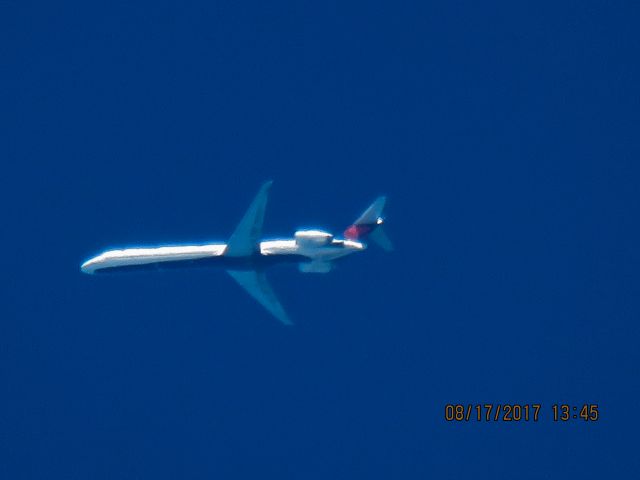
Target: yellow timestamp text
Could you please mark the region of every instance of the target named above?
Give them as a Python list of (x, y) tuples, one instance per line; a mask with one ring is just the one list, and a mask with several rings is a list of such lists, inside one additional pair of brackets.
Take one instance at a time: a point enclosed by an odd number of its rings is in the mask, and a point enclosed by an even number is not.
[[(582, 404), (578, 405), (566, 404), (553, 404), (550, 409), (545, 409), (542, 404), (537, 403), (525, 404), (506, 403), (458, 404), (446, 404), (444, 410), (444, 419), (448, 422), (537, 422), (542, 418), (549, 418), (556, 422), (567, 422), (573, 420), (580, 420), (594, 422), (600, 418), (598, 404)], [(545, 413), (551, 413), (546, 417)]]

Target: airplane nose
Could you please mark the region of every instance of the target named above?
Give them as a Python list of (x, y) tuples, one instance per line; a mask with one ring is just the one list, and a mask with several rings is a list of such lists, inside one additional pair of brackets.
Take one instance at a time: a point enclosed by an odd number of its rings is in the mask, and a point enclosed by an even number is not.
[(94, 273), (94, 266), (99, 262), (97, 262), (97, 258), (93, 258), (84, 262), (81, 266), (81, 271), (85, 273), (90, 273), (88, 274)]

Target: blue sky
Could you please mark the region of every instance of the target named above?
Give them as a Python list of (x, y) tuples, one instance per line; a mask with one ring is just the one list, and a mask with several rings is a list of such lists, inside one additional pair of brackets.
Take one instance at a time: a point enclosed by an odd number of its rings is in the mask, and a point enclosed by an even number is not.
[[(633, 2), (461, 2), (435, 4), (254, 2), (228, 4), (147, 2), (101, 5), (71, 2), (32, 4), (9, 2), (0, 7), (2, 108), (0, 145), (4, 248), (0, 332), (0, 477), (7, 478), (567, 478), (634, 477), (640, 468), (636, 450), (638, 379), (638, 244), (639, 10)], [(349, 259), (328, 275), (302, 275), (292, 267), (273, 268), (268, 277), (297, 326), (283, 329), (220, 270), (204, 270), (96, 278), (80, 274), (79, 263), (103, 249), (130, 245), (225, 241), (262, 181), (274, 180), (265, 226), (268, 236), (290, 235), (299, 226), (318, 226), (340, 233), (378, 194), (388, 194), (387, 230), (397, 246), (392, 255), (373, 249)], [(450, 423), (443, 420), (446, 403), (542, 403), (538, 423)], [(550, 405), (598, 403), (601, 414), (598, 422), (553, 422)]]

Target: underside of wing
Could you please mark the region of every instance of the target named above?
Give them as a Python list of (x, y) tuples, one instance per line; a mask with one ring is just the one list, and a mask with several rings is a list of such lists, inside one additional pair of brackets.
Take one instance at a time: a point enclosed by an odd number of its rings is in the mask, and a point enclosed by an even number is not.
[(227, 270), (231, 277), (251, 295), (255, 299), (273, 315), (285, 325), (292, 325), (292, 324), (282, 306), (272, 290), (268, 282), (264, 273), (253, 270), (246, 271), (242, 270)]
[(269, 191), (272, 181), (264, 183), (240, 222), (231, 236), (228, 242), (225, 256), (249, 256), (259, 251), (259, 245)]

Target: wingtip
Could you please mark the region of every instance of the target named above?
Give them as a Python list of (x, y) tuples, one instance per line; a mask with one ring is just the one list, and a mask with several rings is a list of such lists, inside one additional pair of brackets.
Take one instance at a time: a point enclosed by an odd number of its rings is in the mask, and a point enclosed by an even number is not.
[(287, 313), (278, 302), (278, 307), (279, 305), (278, 311), (271, 311), (270, 309), (270, 313), (285, 326), (293, 326), (294, 324)]

